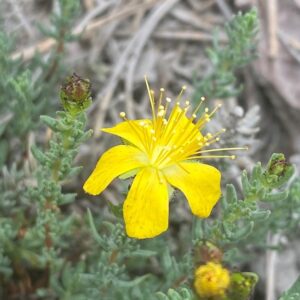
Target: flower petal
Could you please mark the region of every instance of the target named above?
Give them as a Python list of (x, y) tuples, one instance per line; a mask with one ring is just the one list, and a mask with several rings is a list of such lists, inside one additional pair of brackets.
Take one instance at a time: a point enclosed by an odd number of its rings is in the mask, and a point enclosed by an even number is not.
[(102, 131), (112, 134), (116, 135), (127, 141), (142, 150), (145, 150), (144, 141), (144, 128), (141, 124), (151, 123), (151, 121), (146, 119), (144, 120), (130, 120), (122, 122), (111, 128), (103, 128)]
[(96, 195), (101, 193), (115, 177), (134, 169), (138, 168), (144, 165), (146, 157), (140, 150), (135, 147), (127, 145), (120, 145), (111, 148), (102, 155), (99, 160), (95, 168), (89, 177), (86, 181), (83, 187), (86, 192), (93, 195)]
[(221, 194), (220, 184), (221, 174), (217, 169), (209, 165), (193, 162), (183, 162), (178, 165), (174, 165), (163, 170), (164, 175), (169, 183), (183, 192), (187, 199), (190, 207), (193, 213), (194, 214), (200, 217), (208, 217), (210, 214), (212, 209), (218, 200)]
[(127, 198), (124, 203), (123, 209), (124, 219), (126, 227), (126, 231), (128, 236), (141, 239), (154, 237), (168, 229), (168, 214), (169, 208), (167, 182), (156, 168), (148, 167), (143, 169), (137, 174), (129, 191)]

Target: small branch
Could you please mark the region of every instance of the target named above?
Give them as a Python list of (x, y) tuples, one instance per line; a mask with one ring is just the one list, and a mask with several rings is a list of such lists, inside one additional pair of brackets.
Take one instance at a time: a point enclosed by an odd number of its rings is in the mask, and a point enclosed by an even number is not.
[(278, 53), (278, 40), (277, 36), (278, 26), (278, 4), (277, 0), (268, 0), (267, 3), (268, 22), (269, 40), (269, 57), (273, 59), (277, 57)]
[(226, 2), (227, 1), (221, 0), (216, 0), (216, 2), (220, 10), (224, 16), (228, 21), (232, 19), (233, 14), (229, 6)]
[[(275, 293), (276, 269), (277, 251), (272, 249), (268, 249), (266, 253), (266, 300), (275, 300)], [(273, 236), (272, 236), (270, 232), (267, 237), (267, 245), (272, 246), (277, 246), (280, 240), (281, 236), (279, 233), (278, 233)]]
[[(168, 31), (163, 31), (155, 32), (151, 35), (154, 39), (169, 40), (190, 41), (194, 41), (198, 42), (200, 41), (204, 42), (208, 41), (209, 42), (213, 40), (213, 38), (212, 34), (207, 33), (199, 31)], [(115, 36), (125, 38), (129, 37), (132, 33), (119, 31), (120, 32), (116, 32)], [(228, 39), (224, 36), (219, 36), (220, 41), (225, 43)]]
[(9, 0), (10, 5), (11, 5), (14, 12), (16, 16), (19, 20), (21, 24), (21, 25), (27, 33), (30, 38), (33, 38), (34, 34), (34, 31), (30, 23), (26, 18), (24, 12), (20, 10), (20, 3), (17, 4), (17, 1), (13, 0)]

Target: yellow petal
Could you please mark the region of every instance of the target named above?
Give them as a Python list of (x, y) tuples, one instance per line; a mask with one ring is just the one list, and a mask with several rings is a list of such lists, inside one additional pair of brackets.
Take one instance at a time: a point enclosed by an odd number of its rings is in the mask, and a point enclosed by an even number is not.
[(116, 135), (127, 141), (142, 150), (145, 150), (144, 141), (145, 141), (144, 134), (144, 127), (140, 124), (146, 124), (146, 123), (150, 124), (152, 122), (149, 120), (130, 120), (119, 123), (115, 126), (111, 128), (105, 128), (101, 130), (105, 132)]
[(100, 158), (95, 168), (89, 177), (86, 181), (83, 187), (86, 192), (93, 195), (96, 195), (101, 193), (115, 177), (132, 170), (140, 167), (144, 165), (146, 157), (140, 150), (134, 147), (127, 145), (120, 145), (112, 148), (105, 152)]
[(137, 175), (134, 180), (124, 204), (123, 209), (124, 219), (126, 227), (126, 231), (128, 236), (141, 239), (154, 237), (168, 229), (168, 210), (169, 205), (168, 200), (168, 193), (167, 184), (161, 173), (159, 174), (157, 169), (150, 167), (148, 167), (141, 170)]
[(181, 162), (180, 165), (174, 165), (163, 170), (164, 175), (169, 183), (183, 192), (187, 199), (190, 207), (193, 213), (194, 214), (200, 217), (208, 217), (210, 214), (212, 209), (220, 197), (221, 192), (220, 185), (221, 173), (215, 168), (209, 165), (192, 162)]

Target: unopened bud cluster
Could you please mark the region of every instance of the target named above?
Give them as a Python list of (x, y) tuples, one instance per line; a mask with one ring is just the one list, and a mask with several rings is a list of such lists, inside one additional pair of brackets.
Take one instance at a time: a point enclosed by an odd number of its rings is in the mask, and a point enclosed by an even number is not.
[(83, 79), (75, 73), (71, 76), (67, 77), (65, 82), (61, 88), (60, 96), (62, 104), (65, 110), (69, 111), (72, 114), (76, 114), (84, 110), (89, 107), (92, 101), (91, 96), (91, 85), (89, 79)]

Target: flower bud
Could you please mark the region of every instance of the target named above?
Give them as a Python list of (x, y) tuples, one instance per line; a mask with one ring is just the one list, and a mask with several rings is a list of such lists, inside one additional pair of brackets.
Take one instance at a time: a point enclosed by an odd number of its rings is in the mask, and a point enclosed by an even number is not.
[(202, 298), (220, 297), (221, 300), (230, 284), (230, 274), (227, 269), (223, 268), (221, 264), (212, 262), (208, 262), (208, 263), (199, 267), (195, 272), (194, 287), (198, 295)]
[(75, 73), (71, 76), (67, 77), (64, 83), (61, 88), (60, 96), (62, 104), (65, 110), (69, 111), (72, 114), (76, 114), (84, 110), (89, 107), (92, 101), (91, 96), (91, 85), (89, 79), (83, 79)]
[(294, 171), (294, 167), (286, 161), (284, 154), (280, 153), (274, 153), (268, 163), (265, 173), (264, 173), (267, 184), (271, 187), (275, 187), (279, 186), (288, 181), (291, 176), (293, 175)]

